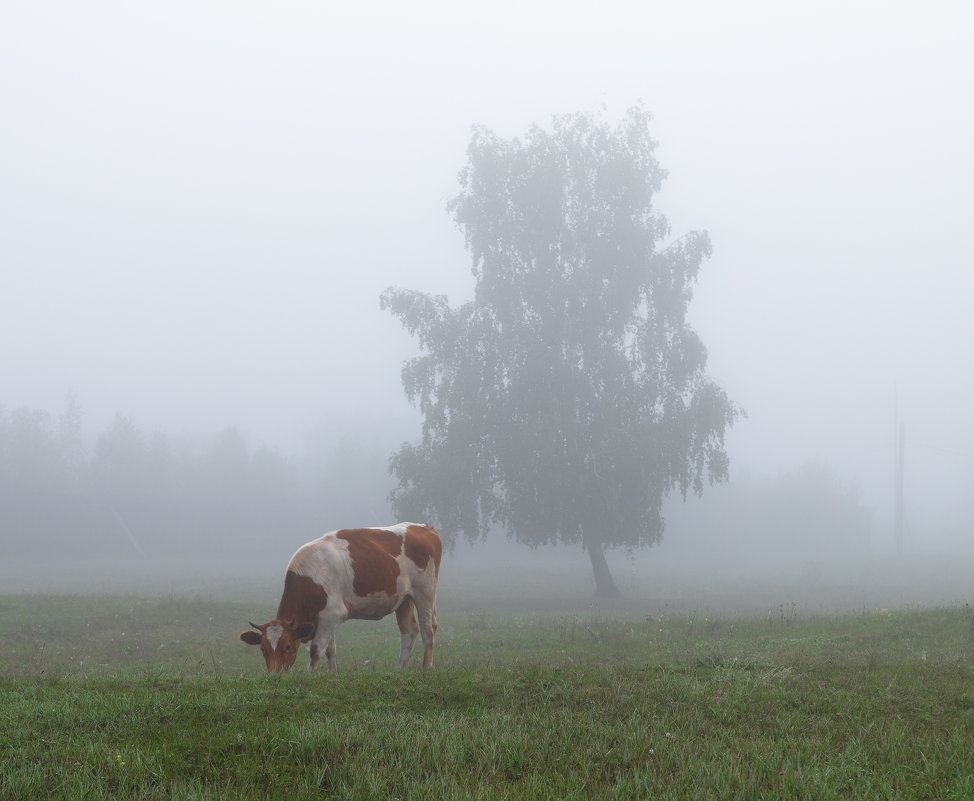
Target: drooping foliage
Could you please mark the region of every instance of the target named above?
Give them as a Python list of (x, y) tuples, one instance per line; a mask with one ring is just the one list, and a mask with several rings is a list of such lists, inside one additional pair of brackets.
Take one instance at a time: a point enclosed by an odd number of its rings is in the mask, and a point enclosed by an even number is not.
[(461, 531), (472, 540), (499, 524), (515, 539), (531, 544), (554, 541), (639, 547), (659, 541), (663, 528), (659, 507), (670, 490), (702, 492), (704, 482), (725, 480), (729, 467), (722, 437), (740, 412), (705, 373), (707, 350), (685, 318), (700, 266), (712, 249), (707, 232), (691, 232), (671, 241), (669, 224), (652, 204), (666, 174), (656, 161), (647, 112), (636, 106), (615, 126), (593, 113), (555, 117), (551, 130), (532, 127), (524, 139), (504, 139), (484, 128), (474, 128), (458, 194), (447, 207), (465, 236), (475, 282), (474, 298), (454, 309), (444, 297), (390, 287), (381, 301), (418, 340), (423, 354), (405, 363), (402, 375), (406, 395), (425, 416), (420, 443), (403, 445), (390, 464), (399, 484), (391, 499), (399, 517), (432, 521), (445, 532)]

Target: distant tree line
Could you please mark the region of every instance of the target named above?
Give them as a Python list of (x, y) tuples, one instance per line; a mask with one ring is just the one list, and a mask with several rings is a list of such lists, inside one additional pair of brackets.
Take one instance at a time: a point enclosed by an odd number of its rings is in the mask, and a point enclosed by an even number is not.
[(37, 408), (0, 409), (0, 553), (8, 557), (95, 558), (114, 556), (183, 558), (194, 553), (207, 558), (232, 553), (235, 560), (285, 552), (329, 529), (364, 522), (381, 524), (389, 514), (384, 503), (389, 481), (385, 472), (387, 444), (377, 442), (368, 446), (320, 431), (310, 431), (303, 455), (288, 459), (267, 446), (252, 447), (241, 430), (232, 426), (197, 441), (178, 441), (163, 431), (147, 433), (121, 413), (89, 444), (83, 435), (83, 413), (77, 400), (70, 396), (60, 416)]
[[(0, 559), (171, 558), (227, 558), (231, 561), (286, 557), (300, 544), (332, 528), (393, 522), (386, 496), (392, 482), (388, 473), (388, 443), (329, 420), (307, 430), (301, 454), (288, 458), (272, 447), (252, 446), (239, 428), (227, 427), (207, 437), (188, 438), (162, 432), (146, 433), (130, 417), (120, 414), (94, 438), (84, 437), (82, 407), (70, 395), (61, 414), (33, 408), (0, 409)], [(765, 563), (842, 559), (868, 550), (872, 510), (824, 464), (810, 464), (768, 480), (736, 479), (701, 498), (671, 499), (665, 511), (672, 543), (695, 560), (761, 560)]]

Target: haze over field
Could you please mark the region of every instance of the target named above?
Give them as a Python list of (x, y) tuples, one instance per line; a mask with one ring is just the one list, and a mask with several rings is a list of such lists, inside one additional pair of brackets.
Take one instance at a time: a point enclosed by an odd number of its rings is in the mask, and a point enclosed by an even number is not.
[[(892, 550), (894, 415), (906, 423), (906, 513), (909, 550), (971, 549), (974, 428), (969, 399), (974, 393), (974, 273), (968, 231), (974, 211), (974, 107), (969, 98), (974, 69), (974, 11), (968, 2), (823, 2), (807, 8), (778, 3), (496, 3), (474, 12), (459, 4), (171, 3), (150, 7), (119, 2), (7, 4), (0, 42), (0, 406), (61, 410), (69, 390), (80, 400), (90, 438), (122, 411), (146, 431), (211, 432), (235, 424), (255, 441), (297, 454), (310, 436), (359, 436), (378, 461), (418, 433), (419, 417), (402, 396), (400, 364), (417, 353), (414, 342), (377, 300), (390, 284), (466, 300), (473, 289), (469, 258), (444, 206), (455, 193), (473, 123), (512, 138), (560, 113), (605, 108), (614, 119), (640, 98), (653, 115), (658, 159), (670, 174), (657, 203), (677, 234), (706, 228), (714, 241), (689, 312), (710, 354), (708, 371), (749, 414), (728, 436), (732, 481), (787, 473), (814, 461), (827, 465), (873, 509), (871, 545), (878, 551)], [(382, 516), (392, 478), (375, 489), (374, 509)]]

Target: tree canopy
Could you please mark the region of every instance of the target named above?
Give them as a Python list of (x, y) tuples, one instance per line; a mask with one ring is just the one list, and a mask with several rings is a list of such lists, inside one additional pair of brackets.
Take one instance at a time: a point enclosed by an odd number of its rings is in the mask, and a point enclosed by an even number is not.
[(453, 308), (446, 298), (400, 288), (388, 288), (380, 300), (418, 340), (422, 354), (403, 365), (404, 393), (424, 414), (421, 442), (404, 444), (390, 462), (399, 483), (390, 500), (399, 516), (424, 519), (474, 540), (501, 525), (513, 539), (533, 545), (551, 542), (584, 543), (592, 559), (598, 593), (616, 593), (604, 561), (603, 546), (641, 547), (656, 543), (663, 533), (662, 498), (672, 490), (701, 492), (706, 481), (724, 481), (729, 471), (723, 436), (740, 411), (705, 373), (707, 350), (685, 318), (700, 266), (712, 251), (708, 233), (697, 230), (671, 240), (669, 223), (652, 205), (666, 173), (656, 161), (647, 111), (635, 106), (616, 125), (595, 114), (579, 113), (556, 117), (550, 130), (532, 126), (524, 139), (503, 139), (482, 126), (474, 129), (458, 193), (447, 206), (465, 237), (475, 283), (473, 299)]

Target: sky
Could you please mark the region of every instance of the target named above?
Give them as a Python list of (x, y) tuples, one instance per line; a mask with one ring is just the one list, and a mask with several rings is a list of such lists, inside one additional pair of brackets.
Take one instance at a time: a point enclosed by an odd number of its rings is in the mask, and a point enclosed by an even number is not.
[(974, 214), (974, 6), (967, 2), (537, 2), (449, 3), (55, 2), (7, 0), (0, 44), (0, 405), (58, 410), (74, 392), (93, 436), (122, 411), (145, 429), (212, 431), (235, 424), (259, 442), (296, 452), (310, 426), (390, 434), (390, 451), (418, 430), (418, 414), (403, 397), (398, 371), (417, 346), (378, 302), (391, 284), (466, 300), (473, 290), (469, 257), (447, 212), (474, 123), (510, 138), (561, 113), (604, 109), (611, 118), (639, 100), (652, 112), (658, 159), (670, 174), (657, 201), (676, 235), (692, 229), (708, 229), (715, 247), (697, 286), (690, 317), (710, 351), (709, 371), (749, 414), (727, 437), (733, 474), (773, 475), (815, 460), (829, 464), (876, 509), (874, 545), (891, 547), (894, 419), (905, 423), (907, 524), (912, 546), (974, 540), (969, 503), (974, 483), (974, 425), (968, 400), (974, 393), (974, 266), (969, 231)]

